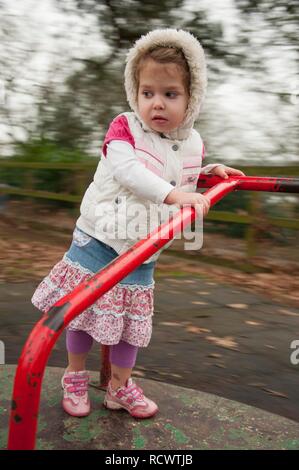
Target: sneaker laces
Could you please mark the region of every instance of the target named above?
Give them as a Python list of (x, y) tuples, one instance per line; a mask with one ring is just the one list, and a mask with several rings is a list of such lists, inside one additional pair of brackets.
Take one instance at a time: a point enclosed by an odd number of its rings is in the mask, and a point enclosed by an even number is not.
[(143, 401), (144, 397), (143, 390), (135, 383), (131, 380), (129, 378), (127, 387), (125, 387), (121, 388), (121, 389), (123, 396), (126, 396), (131, 395), (134, 401)]
[(76, 397), (77, 396), (79, 397), (84, 395), (88, 390), (88, 377), (85, 373), (85, 375), (73, 374), (69, 374), (71, 375), (66, 375), (64, 378), (64, 384), (65, 388), (68, 393), (74, 393)]

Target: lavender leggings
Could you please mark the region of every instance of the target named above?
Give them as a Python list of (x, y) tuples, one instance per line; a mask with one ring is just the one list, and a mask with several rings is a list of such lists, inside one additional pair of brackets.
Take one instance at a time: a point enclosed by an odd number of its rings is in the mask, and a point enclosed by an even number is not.
[[(110, 346), (109, 350), (110, 360), (111, 363), (120, 367), (127, 368), (133, 368), (135, 364), (138, 350), (138, 347), (131, 345), (128, 343), (121, 340), (118, 344)], [(67, 351), (74, 354), (80, 354), (88, 352), (91, 348), (93, 342), (93, 338), (90, 335), (83, 331), (79, 331), (66, 330), (66, 343)]]

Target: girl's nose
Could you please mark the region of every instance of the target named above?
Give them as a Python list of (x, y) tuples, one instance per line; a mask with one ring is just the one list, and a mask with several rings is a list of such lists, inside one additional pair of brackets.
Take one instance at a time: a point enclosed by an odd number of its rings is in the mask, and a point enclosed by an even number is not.
[(164, 107), (164, 103), (162, 99), (158, 96), (156, 98), (155, 96), (154, 105), (154, 109), (163, 109)]

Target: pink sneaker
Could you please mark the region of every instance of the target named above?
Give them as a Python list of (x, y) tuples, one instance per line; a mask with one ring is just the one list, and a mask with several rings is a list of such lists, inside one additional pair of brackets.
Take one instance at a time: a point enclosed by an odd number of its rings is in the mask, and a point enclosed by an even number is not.
[(128, 411), (133, 417), (138, 418), (147, 418), (151, 417), (156, 414), (158, 410), (158, 406), (151, 400), (144, 396), (142, 389), (135, 384), (131, 378), (129, 378), (126, 385), (119, 388), (114, 392), (111, 387), (111, 383), (109, 382), (104, 400), (104, 405), (109, 409), (113, 410), (117, 410), (122, 408)]
[(86, 371), (79, 371), (77, 372), (65, 372), (61, 382), (64, 392), (64, 396), (62, 402), (62, 406), (65, 411), (72, 416), (80, 417), (87, 416), (90, 412), (90, 401), (88, 395), (88, 386), (89, 376)]

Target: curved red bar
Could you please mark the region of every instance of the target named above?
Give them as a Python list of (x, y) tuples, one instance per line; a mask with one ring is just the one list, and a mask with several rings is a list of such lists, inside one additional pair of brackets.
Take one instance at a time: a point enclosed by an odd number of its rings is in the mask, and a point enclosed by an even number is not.
[[(129, 250), (100, 271), (89, 280), (82, 283), (72, 292), (57, 302), (39, 321), (33, 329), (24, 347), (20, 357), (15, 377), (11, 411), (8, 444), (8, 449), (15, 450), (21, 450), (34, 449), (37, 426), (41, 387), (46, 364), (52, 349), (61, 333), (70, 321), (91, 305), (101, 296), (161, 248), (178, 233), (195, 220), (196, 214), (194, 208), (183, 208), (171, 219), (159, 227), (149, 235), (147, 239), (139, 241)], [(228, 193), (236, 189), (254, 189), (259, 185), (263, 184), (262, 179), (246, 177), (231, 177), (226, 180), (216, 177), (206, 177), (200, 179), (201, 187), (208, 187), (203, 185), (217, 184), (204, 193), (212, 206)], [(274, 188), (274, 183), (271, 178), (265, 178), (266, 183), (264, 188)], [(261, 190), (275, 190), (273, 189), (257, 189)]]

